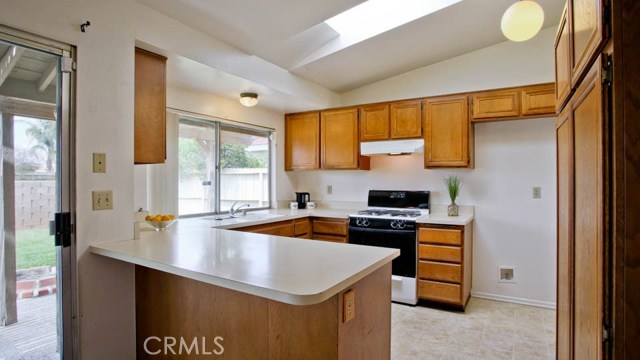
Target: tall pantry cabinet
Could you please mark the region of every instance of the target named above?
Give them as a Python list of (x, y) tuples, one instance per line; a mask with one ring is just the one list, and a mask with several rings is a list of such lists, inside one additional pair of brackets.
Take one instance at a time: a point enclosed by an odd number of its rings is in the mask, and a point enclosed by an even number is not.
[(605, 46), (604, 16), (606, 12), (602, 0), (569, 0), (558, 29), (555, 46), (556, 62), (556, 95), (558, 100), (557, 139), (558, 232), (557, 265), (558, 276), (557, 291), (557, 360), (571, 359), (582, 360), (606, 358), (607, 349), (605, 339), (609, 328), (608, 317), (609, 311), (607, 297), (609, 293), (608, 272), (606, 264), (611, 239), (607, 235), (610, 203), (608, 199), (609, 191), (607, 154), (609, 141), (609, 83), (606, 76), (610, 66), (610, 58), (604, 50)]

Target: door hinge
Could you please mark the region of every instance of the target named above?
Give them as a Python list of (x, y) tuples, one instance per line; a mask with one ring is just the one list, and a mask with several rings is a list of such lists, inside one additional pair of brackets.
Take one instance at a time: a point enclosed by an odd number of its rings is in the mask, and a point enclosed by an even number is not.
[(609, 341), (612, 335), (611, 333), (611, 329), (605, 325), (603, 325), (603, 330), (602, 334), (603, 342), (608, 341)]
[(71, 236), (74, 232), (74, 228), (71, 222), (71, 214), (67, 212), (63, 213), (55, 213), (54, 220), (50, 222), (50, 235), (54, 236), (54, 242), (55, 246), (69, 247), (71, 244)]
[(605, 60), (602, 71), (602, 83), (607, 86), (611, 87), (612, 86), (613, 78), (613, 69), (612, 56), (608, 55)]
[(76, 70), (76, 62), (70, 57), (62, 57), (61, 62), (61, 71), (64, 72), (69, 73)]

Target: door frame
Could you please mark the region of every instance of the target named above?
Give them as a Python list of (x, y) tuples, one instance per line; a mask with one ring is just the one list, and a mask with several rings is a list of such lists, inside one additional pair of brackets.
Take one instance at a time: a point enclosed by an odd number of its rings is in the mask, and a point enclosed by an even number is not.
[(60, 92), (57, 96), (60, 116), (58, 130), (57, 183), (60, 202), (59, 212), (66, 212), (71, 214), (71, 236), (70, 246), (66, 247), (58, 246), (57, 253), (58, 262), (61, 268), (58, 274), (59, 285), (57, 310), (62, 316), (58, 317), (59, 324), (58, 328), (63, 330), (60, 336), (59, 350), (62, 359), (77, 359), (79, 352), (77, 277), (77, 273), (75, 225), (76, 196), (75, 189), (75, 148), (76, 144), (75, 133), (76, 107), (76, 74), (75, 70), (76, 54), (76, 47), (68, 44), (26, 32), (0, 24), (0, 40), (59, 56), (60, 66), (61, 71), (57, 81)]

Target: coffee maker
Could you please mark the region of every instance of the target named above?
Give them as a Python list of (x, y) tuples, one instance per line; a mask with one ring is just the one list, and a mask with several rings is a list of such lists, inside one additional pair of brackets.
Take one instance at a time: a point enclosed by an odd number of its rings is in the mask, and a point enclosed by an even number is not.
[(298, 209), (304, 209), (306, 208), (306, 204), (310, 201), (310, 194), (307, 192), (296, 192), (296, 200), (298, 204)]

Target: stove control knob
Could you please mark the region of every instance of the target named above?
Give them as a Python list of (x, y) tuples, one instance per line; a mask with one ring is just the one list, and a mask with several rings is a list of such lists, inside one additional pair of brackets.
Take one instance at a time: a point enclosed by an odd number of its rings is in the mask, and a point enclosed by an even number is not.
[(362, 226), (367, 227), (370, 225), (370, 220), (365, 218), (364, 220), (363, 218)]
[(393, 220), (390, 225), (393, 229), (397, 229), (398, 226), (396, 220)]
[(361, 218), (357, 218), (356, 221), (356, 225), (358, 226), (362, 226), (363, 224), (363, 220), (365, 219)]
[(397, 229), (404, 229), (406, 225), (406, 222), (403, 220), (398, 220), (396, 225), (397, 227)]

